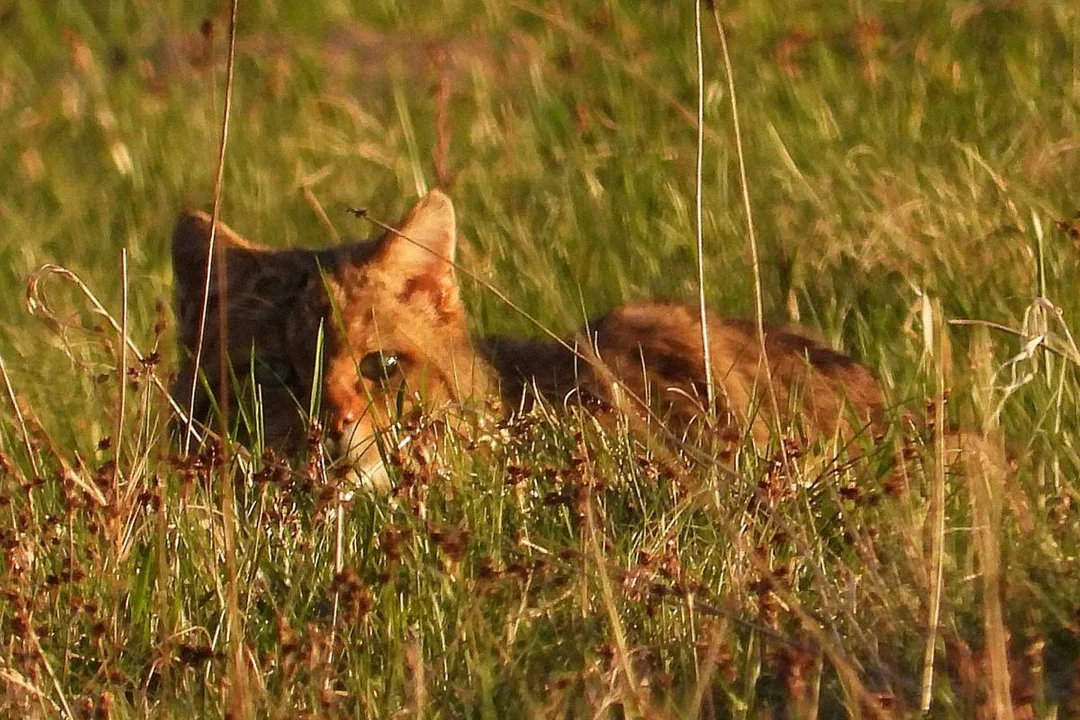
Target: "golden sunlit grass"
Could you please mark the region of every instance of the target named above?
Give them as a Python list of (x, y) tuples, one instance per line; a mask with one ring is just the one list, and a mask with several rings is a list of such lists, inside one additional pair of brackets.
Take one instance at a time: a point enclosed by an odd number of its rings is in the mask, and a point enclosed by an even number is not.
[[(896, 411), (891, 435), (859, 442), (870, 460), (837, 466), (828, 447), (720, 447), (720, 465), (648, 451), (615, 419), (544, 405), (522, 418), (473, 418), (457, 433), (429, 417), (389, 459), (397, 486), (390, 498), (351, 494), (313, 458), (257, 454), (212, 438), (185, 457), (170, 424), (184, 408), (163, 393), (175, 365), (167, 237), (180, 207), (212, 201), (224, 91), (228, 12), (206, 15), (182, 2), (41, 5), (21, 0), (0, 5), (0, 238), (0, 552), (0, 715), (159, 716), (548, 716), (768, 717), (911, 716), (927, 703), (934, 717), (1068, 717), (1080, 710), (1080, 559), (1075, 320), (1080, 314), (1076, 234), (1080, 13), (1071, 3), (866, 2), (855, 8), (742, 2), (717, 8), (729, 39), (766, 321), (798, 324), (879, 371)], [(271, 246), (318, 246), (370, 231), (346, 211), (358, 205), (389, 221), (436, 183), (455, 198), (467, 299), (478, 331), (535, 334), (535, 328), (483, 285), (488, 282), (557, 334), (625, 299), (695, 297), (696, 68), (692, 3), (445, 3), (422, 11), (390, 2), (366, 9), (241, 1), (222, 217)], [(706, 12), (703, 25), (702, 232), (707, 304), (728, 315), (753, 315), (755, 285), (720, 40)], [(943, 425), (1006, 445), (1011, 467), (969, 460), (964, 473), (948, 465)], [(235, 488), (235, 582), (228, 582), (221, 478)], [(244, 701), (233, 705), (231, 665), (243, 667)]]

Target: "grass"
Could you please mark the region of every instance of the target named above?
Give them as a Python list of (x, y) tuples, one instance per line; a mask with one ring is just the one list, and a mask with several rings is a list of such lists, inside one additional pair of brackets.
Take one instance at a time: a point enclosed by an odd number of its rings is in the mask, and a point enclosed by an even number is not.
[[(342, 505), (331, 484), (266, 463), (236, 466), (238, 593), (246, 680), (229, 667), (219, 463), (213, 452), (180, 459), (154, 375), (167, 383), (174, 364), (168, 235), (179, 208), (211, 199), (224, 83), (225, 14), (208, 17), (189, 3), (2, 1), (0, 14), (0, 350), (18, 410), (5, 398), (0, 422), (0, 715), (210, 716), (249, 709), (257, 716), (911, 716), (922, 704), (926, 643), (934, 641), (931, 716), (1066, 717), (1080, 711), (1080, 593), (1076, 359), (1023, 347), (1045, 324), (1058, 347), (1080, 313), (1076, 232), (1057, 226), (1077, 210), (1080, 12), (1067, 0), (826, 4), (724, 4), (760, 250), (766, 320), (800, 325), (877, 369), (899, 410), (920, 417), (940, 378), (949, 389), (948, 419), (1003, 434), (1016, 467), (995, 481), (935, 474), (929, 461), (899, 484), (869, 469), (815, 481), (813, 451), (787, 468), (746, 449), (733, 457), (734, 477), (703, 467), (679, 473), (638, 449), (625, 433), (570, 412), (491, 424), (468, 445), (437, 435), (438, 457), (399, 457), (401, 492), (394, 502), (360, 496)], [(695, 71), (692, 3), (443, 3), (420, 10), (391, 0), (359, 6), (241, 1), (237, 73), (222, 215), (237, 230), (276, 246), (318, 246), (371, 231), (345, 211), (352, 205), (393, 220), (427, 187), (447, 187), (458, 209), (462, 262), (557, 332), (623, 300), (694, 296)], [(704, 219), (708, 305), (731, 316), (753, 313), (753, 286), (719, 39), (706, 17)], [(53, 321), (32, 317), (24, 302), (27, 277), (49, 261), (76, 272), (116, 319), (127, 296), (127, 334), (150, 363), (129, 353), (122, 378), (119, 335), (71, 282), (51, 275), (39, 285)], [(481, 286), (464, 287), (478, 331), (532, 333), (533, 329)], [(935, 536), (941, 543), (941, 615), (933, 634), (929, 629)], [(1023, 331), (1021, 337), (948, 319), (980, 319)], [(1005, 682), (1011, 704), (990, 702)]]

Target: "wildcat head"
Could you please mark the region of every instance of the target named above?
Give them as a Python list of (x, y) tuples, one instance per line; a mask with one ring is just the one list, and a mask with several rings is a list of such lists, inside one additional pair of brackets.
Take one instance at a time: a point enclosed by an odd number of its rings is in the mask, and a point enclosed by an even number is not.
[[(328, 451), (370, 485), (383, 488), (388, 481), (377, 438), (404, 416), (444, 404), (482, 398), (486, 393), (487, 369), (471, 345), (453, 266), (456, 237), (454, 211), (448, 197), (435, 190), (417, 204), (397, 230), (374, 240), (322, 250), (274, 250), (244, 239), (220, 222), (215, 235), (225, 258), (225, 294), (219, 295), (216, 266), (210, 279), (202, 353), (197, 376), (194, 358), (203, 306), (211, 220), (204, 212), (183, 212), (176, 226), (172, 244), (181, 363), (174, 394), (183, 407), (195, 385), (195, 419), (208, 419), (214, 403), (230, 396), (229, 417), (270, 445), (285, 449), (301, 448), (309, 436), (309, 411), (315, 410)], [(224, 357), (230, 386), (226, 394), (218, 387)], [(220, 326), (220, 307), (224, 308), (225, 326)]]

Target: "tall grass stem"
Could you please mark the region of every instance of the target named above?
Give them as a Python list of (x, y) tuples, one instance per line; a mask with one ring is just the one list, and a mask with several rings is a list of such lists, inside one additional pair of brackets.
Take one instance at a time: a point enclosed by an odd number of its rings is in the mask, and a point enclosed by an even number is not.
[(697, 137), (695, 175), (695, 223), (697, 262), (698, 297), (702, 339), (707, 401), (707, 412), (711, 415), (715, 410), (715, 390), (713, 382), (705, 290), (703, 220), (704, 95), (704, 66), (702, 40), (701, 0), (695, 0), (695, 35), (697, 82)]

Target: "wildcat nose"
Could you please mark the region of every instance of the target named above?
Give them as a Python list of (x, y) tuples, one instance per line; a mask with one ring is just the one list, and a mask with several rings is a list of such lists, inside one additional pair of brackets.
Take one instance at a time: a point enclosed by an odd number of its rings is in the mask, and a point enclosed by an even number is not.
[(330, 439), (339, 442), (344, 435), (346, 430), (355, 424), (357, 420), (357, 414), (355, 410), (351, 409), (343, 409), (343, 410), (331, 412), (328, 418), (327, 427), (327, 432)]

